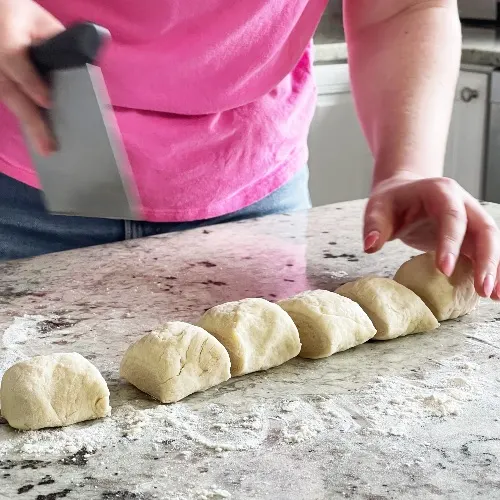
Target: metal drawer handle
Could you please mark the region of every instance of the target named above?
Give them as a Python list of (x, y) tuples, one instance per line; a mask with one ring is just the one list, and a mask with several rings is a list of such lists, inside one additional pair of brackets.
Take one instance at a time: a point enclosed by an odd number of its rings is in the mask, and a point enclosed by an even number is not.
[(479, 93), (477, 90), (469, 88), (470, 87), (463, 87), (460, 94), (462, 101), (467, 103), (473, 101), (471, 100), (476, 99), (479, 97)]

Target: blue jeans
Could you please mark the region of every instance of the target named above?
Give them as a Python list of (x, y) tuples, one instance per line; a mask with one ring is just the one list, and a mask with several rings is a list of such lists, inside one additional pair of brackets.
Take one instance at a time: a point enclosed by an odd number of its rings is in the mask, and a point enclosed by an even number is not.
[(305, 166), (289, 182), (259, 202), (236, 212), (207, 220), (181, 223), (155, 223), (135, 221), (86, 218), (53, 215), (46, 212), (39, 191), (4, 175), (0, 174), (0, 260), (24, 258), (49, 253), (143, 237), (221, 223), (310, 208), (311, 204), (308, 187), (309, 170)]

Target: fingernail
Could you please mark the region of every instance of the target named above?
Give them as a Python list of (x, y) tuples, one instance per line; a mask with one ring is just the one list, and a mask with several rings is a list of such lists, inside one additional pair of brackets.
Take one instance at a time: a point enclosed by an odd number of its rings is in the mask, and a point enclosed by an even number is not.
[(364, 243), (364, 250), (367, 251), (371, 250), (375, 247), (378, 242), (380, 238), (380, 233), (377, 231), (371, 231), (366, 237)]
[(483, 284), (483, 292), (488, 299), (491, 295), (493, 291), (495, 283), (495, 279), (493, 275), (489, 274), (485, 277)]
[(36, 149), (38, 150), (38, 154), (39, 154), (44, 157), (49, 155), (49, 152), (48, 152), (46, 147), (45, 144), (41, 143), (39, 143)]
[(45, 139), (40, 142), (39, 147), (39, 153), (43, 156), (48, 156), (53, 153), (54, 153), (56, 149), (56, 145), (54, 141), (50, 139)]
[(36, 96), (37, 102), (38, 105), (42, 107), (47, 109), (51, 107), (51, 103), (50, 96), (47, 94), (41, 93)]
[(456, 258), (455, 257), (452, 253), (449, 253), (442, 259), (441, 264), (441, 269), (444, 274), (448, 277), (452, 275), (455, 265)]
[(54, 153), (57, 149), (57, 144), (54, 138), (52, 137), (48, 137), (46, 140), (46, 146), (49, 153)]

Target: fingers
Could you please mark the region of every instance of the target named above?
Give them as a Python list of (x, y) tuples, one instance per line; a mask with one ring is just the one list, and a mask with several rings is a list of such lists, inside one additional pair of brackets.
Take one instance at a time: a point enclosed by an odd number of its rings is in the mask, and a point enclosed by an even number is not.
[(2, 62), (1, 69), (5, 76), (15, 82), (20, 89), (38, 105), (42, 107), (48, 108), (50, 100), (49, 90), (46, 84), (37, 73), (35, 68), (30, 62), (26, 55), (19, 53), (8, 55)]
[(479, 295), (486, 298), (490, 297), (494, 289), (498, 285), (497, 275), (498, 277), (499, 251), (498, 230), (493, 227), (485, 226), (477, 236), (477, 247), (475, 259), (475, 288)]
[(35, 40), (43, 40), (48, 39), (58, 34), (64, 30), (64, 25), (56, 18), (36, 3), (34, 7), (38, 9), (38, 13), (36, 25), (36, 28), (33, 34)]
[[(434, 178), (410, 182), (394, 183), (386, 187), (385, 191), (372, 195), (365, 212), (364, 235), (366, 252), (371, 253), (380, 249), (386, 241), (397, 236), (415, 248), (426, 251), (436, 249), (436, 267), (449, 277), (454, 271), (458, 257), (461, 253), (473, 261), (475, 289), (480, 296), (500, 300), (500, 232), (494, 221), (477, 201), (453, 180), (444, 178)], [(437, 233), (432, 233), (433, 227)]]
[(466, 200), (466, 205), (469, 222), (469, 230), (474, 242), (474, 278), (475, 288), (478, 294), (483, 297), (489, 297), (493, 295), (498, 299), (500, 295), (500, 273), (499, 269), (500, 255), (500, 233), (493, 219), (485, 212), (477, 201), (471, 197)]
[(495, 300), (496, 301), (500, 301), (500, 267), (497, 272), (496, 280), (496, 284), (491, 295), (491, 299)]
[(0, 72), (15, 83), (19, 89), (23, 92), (39, 106), (48, 108), (50, 98), (48, 86), (43, 80), (30, 60), (28, 53), (28, 47), (32, 44), (49, 38), (64, 30), (64, 26), (52, 15), (35, 2), (31, 2), (27, 4), (22, 4), (15, 8), (13, 3), (11, 12), (7, 5), (7, 15), (3, 16), (0, 34)]
[(42, 154), (48, 154), (55, 150), (55, 142), (48, 128), (43, 119), (38, 107), (48, 108), (50, 104), (49, 88), (40, 76), (29, 58), (28, 47), (38, 41), (49, 38), (64, 29), (63, 25), (48, 12), (36, 2), (19, 2), (7, 0), (7, 2), (0, 0), (0, 99), (16, 116), (22, 123), (24, 129), (37, 150)]
[(493, 219), (486, 213), (478, 202), (455, 182), (449, 179), (441, 179), (435, 186), (437, 190), (436, 195), (430, 198), (435, 205), (430, 212), (437, 215), (439, 227), (439, 235), (436, 256), (437, 267), (448, 277), (453, 273), (457, 259), (460, 253), (465, 253), (466, 247), (471, 247), (470, 243), (463, 240), (472, 240), (472, 258), (474, 262), (474, 278), (475, 288), (478, 294), (483, 297), (490, 297), (498, 285), (500, 253), (500, 241), (498, 229)]
[(56, 150), (55, 142), (35, 103), (24, 93), (20, 89), (16, 84), (0, 73), (0, 99), (22, 123), (28, 136), (31, 140), (40, 154), (47, 155)]
[(467, 216), (463, 196), (463, 190), (454, 181), (444, 178), (433, 184), (437, 191), (436, 195), (432, 197), (431, 203), (436, 204), (428, 211), (432, 214), (436, 216), (438, 223), (438, 239), (436, 253), (436, 263), (438, 268), (448, 277), (453, 274), (455, 267), (467, 229)]
[(491, 295), (491, 299), (495, 300), (496, 301), (500, 301), (500, 268), (499, 271), (497, 273), (497, 277), (496, 284)]
[(384, 198), (377, 196), (370, 199), (365, 210), (364, 223), (364, 250), (368, 253), (374, 253), (381, 249), (386, 242), (390, 240), (393, 234), (394, 228), (393, 210), (392, 201), (389, 197)]

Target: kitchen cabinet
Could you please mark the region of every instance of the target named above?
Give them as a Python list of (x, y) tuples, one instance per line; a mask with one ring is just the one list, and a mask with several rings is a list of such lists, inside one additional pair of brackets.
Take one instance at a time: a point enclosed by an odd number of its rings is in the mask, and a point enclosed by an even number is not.
[[(310, 158), (309, 163), (311, 173), (310, 184), (311, 195), (314, 206), (366, 197), (369, 193), (373, 164), (371, 154), (357, 119), (353, 97), (350, 89), (348, 68), (346, 64), (315, 65), (315, 72), (318, 88), (318, 104), (309, 137)], [(489, 80), (490, 75), (486, 72), (462, 70), (458, 82), (444, 168), (444, 175), (453, 178), (476, 197), (481, 198), (483, 194), (483, 177), (487, 128)]]
[(318, 101), (315, 115), (310, 129), (309, 140), (310, 189), (312, 201), (315, 206), (367, 197), (370, 188), (372, 168), (372, 157), (357, 118), (352, 94), (350, 89), (348, 68), (346, 64), (315, 66), (315, 73), (318, 89)]
[(452, 120), (450, 128), (444, 168), (444, 175), (455, 180), (476, 198), (483, 198), (483, 183), (486, 149), (487, 121), (489, 102), (489, 84), (490, 74), (473, 71), (461, 71), (455, 97)]

